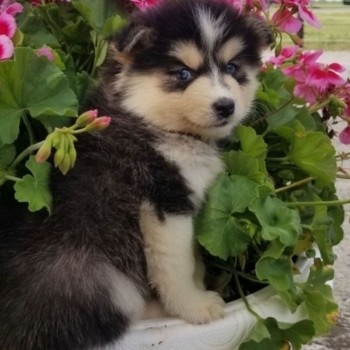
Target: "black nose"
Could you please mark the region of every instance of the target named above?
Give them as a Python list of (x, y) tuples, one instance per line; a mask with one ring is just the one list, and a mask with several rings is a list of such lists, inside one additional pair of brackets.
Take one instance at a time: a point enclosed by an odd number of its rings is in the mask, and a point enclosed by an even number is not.
[(214, 103), (213, 106), (218, 116), (223, 117), (221, 118), (226, 118), (233, 114), (235, 107), (234, 102), (232, 99), (228, 98), (221, 98)]

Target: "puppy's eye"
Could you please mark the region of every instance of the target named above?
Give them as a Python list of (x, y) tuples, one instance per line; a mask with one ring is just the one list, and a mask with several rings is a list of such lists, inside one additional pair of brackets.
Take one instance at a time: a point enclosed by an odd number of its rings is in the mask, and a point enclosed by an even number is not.
[(181, 68), (183, 69), (180, 69), (175, 72), (176, 78), (178, 80), (184, 81), (188, 81), (192, 79), (192, 75), (191, 71), (185, 68)]
[(238, 66), (232, 63), (230, 63), (225, 66), (225, 73), (230, 74), (228, 75), (233, 75), (237, 72)]

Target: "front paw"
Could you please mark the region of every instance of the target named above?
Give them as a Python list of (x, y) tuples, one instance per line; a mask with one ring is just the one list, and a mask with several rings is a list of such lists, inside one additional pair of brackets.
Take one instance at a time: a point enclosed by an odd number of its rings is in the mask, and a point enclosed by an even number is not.
[(209, 322), (223, 317), (224, 315), (224, 302), (222, 298), (215, 292), (211, 291), (203, 291), (197, 290), (192, 296), (187, 295), (186, 301), (183, 301), (178, 310), (172, 310), (181, 318), (185, 320), (190, 323), (197, 324), (204, 324)]

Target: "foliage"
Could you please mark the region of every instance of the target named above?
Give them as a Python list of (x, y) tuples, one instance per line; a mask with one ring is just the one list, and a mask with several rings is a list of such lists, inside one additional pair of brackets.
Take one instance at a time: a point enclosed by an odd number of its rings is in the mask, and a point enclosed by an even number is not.
[[(341, 77), (342, 67), (336, 64), (324, 65), (317, 62), (320, 52), (306, 52), (296, 46), (283, 49), (282, 38), (285, 34), (296, 44), (302, 43), (296, 34), (301, 24), (298, 15), (311, 25), (319, 26), (317, 19), (308, 8), (309, 1), (277, 0), (276, 12), (270, 13), (266, 1), (228, 0), (241, 11), (265, 17), (274, 33), (275, 56), (266, 63), (260, 77), (261, 85), (258, 91), (255, 109), (245, 125), (239, 125), (221, 151), (226, 168), (208, 192), (206, 201), (195, 222), (196, 236), (205, 253), (207, 265), (211, 274), (211, 283), (228, 300), (243, 298), (249, 310), (258, 320), (249, 337), (240, 345), (240, 350), (259, 349), (277, 350), (290, 348), (299, 349), (315, 335), (326, 333), (335, 322), (337, 307), (328, 283), (333, 277), (332, 265), (335, 259), (332, 247), (342, 240), (343, 203), (336, 196), (334, 183), (338, 173), (337, 156), (331, 141), (334, 134), (330, 122), (337, 118), (350, 122), (350, 84)], [(89, 89), (95, 85), (97, 68), (103, 63), (107, 52), (107, 38), (122, 27), (128, 18), (124, 5), (136, 6), (143, 10), (155, 4), (156, 0), (109, 1), (79, 0), (67, 1), (37, 0), (16, 2), (8, 0), (1, 0), (0, 5), (0, 20), (7, 22), (6, 32), (0, 34), (0, 186), (17, 200), (27, 205), (30, 211), (51, 210), (51, 196), (47, 180), (54, 165), (65, 175), (74, 165), (77, 155), (74, 147), (81, 133), (101, 130), (109, 125), (110, 117), (98, 117), (98, 111), (88, 111), (79, 115)], [(285, 324), (273, 318), (262, 319), (248, 304), (244, 294), (269, 284), (292, 312), (302, 310), (307, 318), (293, 324)], [(308, 256), (314, 261), (307, 279), (303, 281), (295, 277), (299, 274), (296, 256)], [(350, 143), (350, 127), (346, 127), (340, 136), (343, 143)]]

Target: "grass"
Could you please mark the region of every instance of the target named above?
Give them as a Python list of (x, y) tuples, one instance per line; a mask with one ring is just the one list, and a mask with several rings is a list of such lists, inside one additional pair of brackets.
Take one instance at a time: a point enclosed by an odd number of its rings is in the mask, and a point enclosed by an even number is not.
[(334, 3), (324, 3), (314, 2), (312, 10), (322, 24), (322, 29), (316, 29), (307, 24), (305, 25), (304, 46), (307, 49), (322, 49), (325, 51), (350, 51), (350, 5), (344, 5), (340, 2)]

